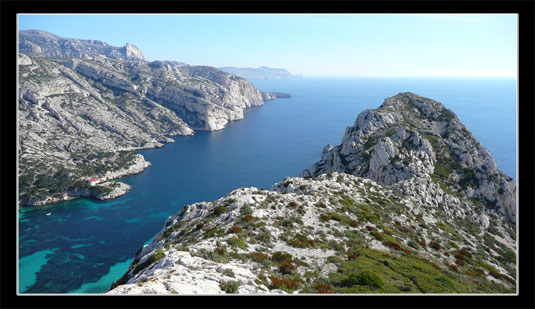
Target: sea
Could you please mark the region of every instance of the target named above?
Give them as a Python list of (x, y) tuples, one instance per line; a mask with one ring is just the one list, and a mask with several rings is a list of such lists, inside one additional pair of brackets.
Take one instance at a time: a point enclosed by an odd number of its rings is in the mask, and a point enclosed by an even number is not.
[(106, 292), (112, 283), (124, 274), (138, 249), (149, 242), (164, 226), (164, 221), (171, 215), (180, 211), (184, 205), (217, 199), (240, 187), (253, 187), (270, 189), (272, 185), (288, 176), (294, 177), (320, 159), (322, 150), (326, 144), (339, 145), (347, 126), (352, 126), (358, 114), (364, 110), (377, 108), (388, 97), (407, 91), (439, 101), (452, 110), (475, 136), (491, 153), (500, 169), (517, 181), (517, 80), (512, 78), (298, 78), (282, 80), (252, 80), (259, 90), (290, 93), (293, 97), (266, 101), (264, 105), (245, 110), (244, 120), (232, 122), (223, 130), (212, 132), (197, 132), (194, 136), (174, 137), (175, 142), (167, 144), (162, 148), (137, 151), (153, 164), (142, 173), (120, 179), (133, 187), (130, 192), (114, 200), (100, 201), (89, 199), (79, 199), (41, 207), (19, 207), (18, 238), (18, 281), (19, 293), (30, 294), (90, 294)]

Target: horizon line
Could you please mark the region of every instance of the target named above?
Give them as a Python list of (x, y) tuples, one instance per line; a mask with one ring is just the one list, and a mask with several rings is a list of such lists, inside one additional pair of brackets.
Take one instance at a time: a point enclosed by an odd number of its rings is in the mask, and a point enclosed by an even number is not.
[(368, 76), (346, 75), (305, 75), (301, 74), (301, 76), (296, 76), (291, 78), (307, 77), (314, 78), (518, 78), (518, 76), (504, 75), (480, 75), (472, 76), (474, 75), (464, 76), (453, 76), (449, 75), (441, 76), (434, 76), (436, 75), (430, 76), (376, 76), (372, 75)]

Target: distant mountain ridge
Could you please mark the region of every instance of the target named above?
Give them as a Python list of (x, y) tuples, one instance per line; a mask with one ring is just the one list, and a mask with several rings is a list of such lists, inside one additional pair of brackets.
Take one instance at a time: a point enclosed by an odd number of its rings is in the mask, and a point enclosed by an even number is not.
[(298, 75), (294, 75), (285, 69), (270, 68), (265, 66), (262, 66), (258, 68), (247, 68), (225, 67), (218, 68), (225, 72), (249, 79), (286, 79), (300, 77), (302, 76)]
[(68, 57), (82, 58), (86, 59), (101, 55), (114, 59), (135, 60), (146, 60), (142, 52), (134, 45), (127, 43), (122, 47), (115, 47), (98, 40), (86, 40), (62, 37), (46, 31), (40, 30), (21, 30), (19, 33), (19, 52), (30, 56), (59, 57), (63, 58)]

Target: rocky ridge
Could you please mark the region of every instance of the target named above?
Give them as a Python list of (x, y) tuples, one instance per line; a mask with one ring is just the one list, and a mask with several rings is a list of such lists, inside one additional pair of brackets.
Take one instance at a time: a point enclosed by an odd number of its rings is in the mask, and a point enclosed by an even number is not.
[(59, 57), (91, 58), (100, 55), (104, 55), (109, 58), (116, 58), (132, 60), (145, 60), (143, 53), (135, 46), (128, 43), (122, 47), (115, 47), (101, 41), (95, 40), (85, 40), (61, 37), (46, 31), (38, 30), (24, 30), (19, 32), (19, 52), (32, 56)]
[[(355, 127), (347, 128), (344, 141), (363, 136), (364, 143), (354, 139), (355, 145), (327, 148), (324, 155), (347, 149), (342, 161), (353, 172), (363, 163), (361, 157), (378, 157), (370, 165), (380, 164), (387, 153), (409, 161), (397, 169), (402, 172), (389, 176), (384, 172), (398, 161), (392, 162), (372, 174), (353, 175), (347, 172), (318, 170), (323, 166), (333, 167), (338, 165), (318, 164), (303, 177), (286, 178), (268, 190), (253, 188), (240, 188), (217, 200), (188, 205), (179, 213), (170, 217), (151, 243), (140, 248), (127, 272), (112, 285), (108, 294), (207, 294), (364, 293), (514, 293), (516, 289), (516, 226), (502, 214), (470, 196), (459, 194), (451, 183), (463, 181), (450, 173), (437, 181), (434, 163), (446, 157), (441, 146), (444, 142), (452, 149), (457, 149), (443, 134), (454, 135), (463, 128), (454, 114), (446, 114), (448, 121), (437, 121), (445, 112), (438, 103), (406, 92), (389, 99), (377, 110), (364, 112), (357, 118)], [(473, 161), (490, 163), (492, 159), (484, 156), (484, 147), (469, 139), (464, 144)], [(403, 110), (411, 99), (426, 113), (418, 123), (411, 117), (413, 124), (401, 122), (408, 115), (415, 115), (416, 110)], [(433, 128), (441, 133), (429, 141), (425, 134), (432, 136)], [(381, 136), (363, 148), (371, 136)], [(374, 151), (370, 154), (359, 154), (350, 150)], [(427, 134), (418, 129), (422, 123), (427, 125)], [(399, 143), (406, 144), (402, 151), (395, 146)], [(476, 148), (480, 157), (474, 156), (472, 147)], [(399, 124), (395, 129), (384, 124)], [(385, 130), (388, 139), (381, 137)]]
[(174, 141), (170, 136), (191, 135), (197, 130), (221, 130), (231, 121), (243, 119), (243, 110), (250, 107), (263, 105), (264, 100), (261, 92), (245, 79), (224, 72), (215, 68), (203, 66), (190, 66), (176, 61), (145, 61), (142, 52), (130, 43), (120, 49), (99, 41), (61, 38), (45, 31), (20, 31), (18, 64), (19, 68), (19, 168), (19, 182), (20, 204), (25, 205), (40, 205), (79, 196), (108, 196), (114, 182), (102, 182), (99, 186), (90, 187), (86, 180), (92, 177), (103, 178), (107, 174), (138, 164), (130, 150), (159, 147)]
[[(467, 196), (475, 199), (489, 207), (497, 210), (514, 222), (516, 221), (516, 187), (512, 179), (497, 168), (493, 158), (460, 121), (455, 114), (440, 103), (411, 93), (401, 93), (393, 97), (387, 98), (378, 109), (364, 111), (357, 118), (353, 126), (347, 127), (341, 144), (335, 147), (328, 145), (324, 148), (321, 160), (302, 172), (299, 176), (310, 177), (333, 170), (371, 179), (385, 186), (392, 186), (401, 192), (406, 191), (404, 186), (411, 184), (399, 182), (406, 179), (421, 183), (430, 177), (431, 181), (456, 196)], [(461, 211), (465, 206), (447, 201), (447, 205), (456, 205), (457, 211)]]

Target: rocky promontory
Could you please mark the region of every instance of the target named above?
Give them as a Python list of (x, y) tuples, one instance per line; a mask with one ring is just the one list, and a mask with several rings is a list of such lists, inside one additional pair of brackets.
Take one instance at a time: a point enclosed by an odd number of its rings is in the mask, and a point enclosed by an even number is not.
[[(468, 194), (459, 194), (457, 185), (464, 187), (466, 176), (458, 177), (455, 162), (465, 169), (466, 162), (454, 155), (456, 151), (469, 153), (475, 162), (491, 162), (480, 145), (464, 128), (455, 115), (436, 102), (407, 92), (388, 99), (378, 110), (365, 111), (358, 116), (354, 126), (347, 129), (342, 146), (325, 148), (322, 163), (303, 173), (308, 177), (289, 177), (277, 183), (269, 190), (254, 188), (240, 188), (217, 200), (192, 204), (166, 220), (165, 225), (152, 241), (138, 250), (127, 272), (112, 285), (108, 294), (273, 294), (350, 293), (357, 294), (380, 293), (516, 293), (516, 226), (497, 209)], [(464, 132), (464, 151), (447, 138), (459, 135), (458, 131)], [(451, 173), (435, 175), (435, 170), (444, 169), (437, 162), (451, 168)], [(451, 156), (446, 156), (445, 149), (452, 150)], [(368, 166), (364, 167), (362, 158), (367, 158)], [(342, 172), (333, 169), (348, 166)], [(382, 160), (398, 156), (399, 160)], [(355, 175), (354, 170), (362, 171), (362, 175)]]
[(264, 101), (269, 100), (274, 100), (278, 98), (291, 98), (291, 94), (287, 93), (275, 92), (266, 92), (262, 91), (261, 93)]
[(383, 185), (397, 187), (401, 191), (406, 190), (398, 184), (403, 180), (429, 177), (436, 184), (451, 191), (454, 196), (467, 196), (475, 199), (490, 208), (498, 210), (515, 223), (516, 219), (516, 188), (513, 179), (497, 168), (494, 160), (490, 154), (460, 121), (453, 111), (447, 109), (441, 103), (410, 93), (401, 93), (393, 97), (387, 98), (378, 109), (364, 111), (357, 118), (353, 126), (347, 127), (341, 144), (335, 147), (328, 145), (324, 148), (321, 160), (300, 174), (304, 177), (311, 177), (332, 171), (342, 172), (371, 179)]

